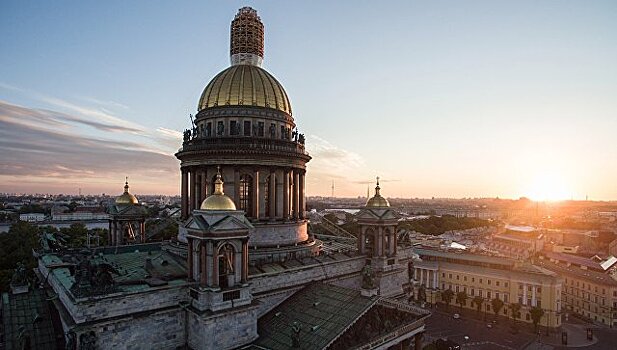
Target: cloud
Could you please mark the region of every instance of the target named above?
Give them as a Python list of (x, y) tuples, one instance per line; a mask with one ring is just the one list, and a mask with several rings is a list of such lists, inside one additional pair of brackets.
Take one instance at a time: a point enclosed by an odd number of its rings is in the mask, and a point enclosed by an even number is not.
[(118, 102), (112, 101), (105, 101), (92, 97), (82, 96), (78, 96), (81, 100), (101, 106), (105, 106), (111, 108), (118, 108), (126, 110), (130, 109), (129, 106), (123, 104)]
[(111, 132), (118, 132), (141, 133), (142, 130), (115, 124), (111, 124), (100, 122), (77, 116), (55, 111), (44, 109), (37, 109), (27, 108), (11, 104), (0, 100), (0, 113), (15, 116), (20, 116), (20, 122), (33, 125), (41, 123), (55, 127), (63, 128), (68, 127), (67, 122), (89, 126), (102, 131)]
[[(178, 161), (171, 155), (150, 149), (139, 142), (110, 140), (82, 135), (74, 128), (66, 127), (65, 121), (73, 121), (75, 117), (57, 112), (27, 108), (8, 104), (0, 101), (0, 173), (4, 183), (8, 177), (14, 180), (35, 182), (42, 179), (74, 181), (79, 183), (98, 182), (107, 182), (128, 175), (138, 177), (162, 187), (177, 187)], [(98, 126), (104, 130), (108, 131), (119, 126)]]
[(181, 132), (174, 130), (161, 127), (160, 127), (155, 130), (159, 133), (164, 137), (176, 140), (180, 140), (183, 138), (183, 134)]
[[(73, 117), (83, 123), (93, 124), (90, 126), (99, 125), (103, 125), (107, 126), (112, 130), (117, 130), (128, 131), (136, 134), (143, 133), (144, 131), (141, 126), (117, 117), (113, 115), (108, 111), (103, 108), (99, 109), (78, 105), (58, 98), (50, 97), (42, 97), (41, 100), (52, 105), (80, 114), (83, 117)], [(92, 119), (83, 118), (84, 116)]]

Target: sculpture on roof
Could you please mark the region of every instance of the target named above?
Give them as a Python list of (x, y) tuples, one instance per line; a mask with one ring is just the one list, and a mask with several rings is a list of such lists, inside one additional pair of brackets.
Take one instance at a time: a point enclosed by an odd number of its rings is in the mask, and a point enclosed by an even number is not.
[(113, 266), (107, 263), (99, 263), (93, 262), (93, 257), (86, 252), (82, 252), (82, 257), (77, 264), (74, 276), (75, 282), (71, 288), (71, 291), (77, 296), (85, 296), (105, 294), (113, 292), (116, 288), (112, 274), (112, 273), (118, 275), (120, 274)]
[(292, 348), (300, 348), (300, 339), (301, 325), (296, 321), (295, 320), (291, 326), (292, 330), (291, 339), (292, 337)]
[(362, 288), (367, 289), (373, 289), (374, 287), (374, 278), (371, 266), (367, 264), (362, 270)]
[(11, 279), (11, 283), (9, 283), (13, 286), (24, 286), (28, 284), (26, 269), (26, 268), (23, 262), (18, 262), (15, 270)]

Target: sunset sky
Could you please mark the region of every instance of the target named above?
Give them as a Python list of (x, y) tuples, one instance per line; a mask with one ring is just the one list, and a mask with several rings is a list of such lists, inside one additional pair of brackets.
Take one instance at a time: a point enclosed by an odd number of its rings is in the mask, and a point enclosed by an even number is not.
[(126, 175), (135, 194), (179, 194), (179, 164), (173, 155), (181, 145), (181, 131), (190, 126), (189, 113), (195, 114), (199, 97), (212, 76), (229, 66), (229, 24), (239, 7), (250, 5), (257, 10), (266, 28), (264, 66), (286, 87), (300, 132), (307, 134), (307, 147), (312, 157), (307, 174), (307, 195), (329, 195), (334, 180), (337, 196), (365, 196), (368, 182), (380, 175), (385, 197), (485, 197), (551, 199), (617, 199), (617, 2), (613, 1), (197, 1), (39, 1), (5, 1), (0, 2), (0, 192), (84, 193), (120, 193)]

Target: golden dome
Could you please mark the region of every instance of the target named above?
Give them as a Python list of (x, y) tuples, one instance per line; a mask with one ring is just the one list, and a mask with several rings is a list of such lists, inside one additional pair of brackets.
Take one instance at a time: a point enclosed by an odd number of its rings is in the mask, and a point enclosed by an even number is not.
[(366, 203), (366, 207), (390, 207), (388, 200), (380, 195), (379, 177), (377, 177), (377, 184), (375, 188), (375, 194), (372, 198), (368, 199)]
[(232, 199), (225, 195), (223, 191), (223, 182), (221, 178), (220, 172), (218, 172), (216, 179), (214, 183), (215, 187), (214, 193), (206, 198), (202, 203), (200, 207), (201, 210), (236, 210), (236, 206)]
[(239, 64), (230, 67), (224, 70), (212, 79), (203, 92), (199, 101), (198, 108), (199, 111), (207, 108), (219, 106), (255, 106), (275, 109), (291, 115), (292, 111), (289, 99), (282, 85), (269, 73), (265, 70), (255, 65)]
[(125, 183), (124, 189), (124, 193), (120, 196), (115, 199), (115, 203), (119, 205), (136, 205), (139, 203), (138, 200), (133, 194), (129, 193), (129, 191), (128, 178)]

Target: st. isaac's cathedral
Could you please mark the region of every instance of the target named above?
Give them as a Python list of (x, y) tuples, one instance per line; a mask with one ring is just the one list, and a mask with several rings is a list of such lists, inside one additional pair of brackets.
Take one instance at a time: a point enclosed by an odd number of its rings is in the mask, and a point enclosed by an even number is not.
[[(64, 335), (31, 348), (57, 348), (59, 344), (67, 349), (349, 349), (421, 349), (427, 311), (409, 305), (404, 291), (410, 284), (410, 267), (414, 255), (411, 248), (398, 244), (396, 230), (399, 217), (381, 194), (378, 181), (373, 196), (357, 215), (360, 232), (358, 239), (315, 236), (309, 232), (305, 198), (306, 166), (311, 159), (305, 148), (305, 139), (294, 120), (290, 100), (281, 83), (262, 67), (264, 56), (264, 26), (254, 9), (245, 6), (239, 10), (231, 24), (230, 53), (231, 64), (212, 79), (202, 93), (192, 125), (185, 131), (182, 146), (175, 155), (180, 161), (182, 204), (178, 239), (170, 242), (148, 243), (143, 231), (143, 211), (126, 183), (124, 194), (114, 203), (110, 224), (110, 246), (94, 249), (71, 250), (58, 248), (53, 241), (44, 241), (42, 250), (37, 253), (40, 288), (29, 292), (15, 282), (13, 300), (19, 298), (20, 293), (44, 293), (45, 307), (37, 310), (39, 318), (48, 317), (54, 321), (53, 334)], [(24, 329), (9, 331), (13, 348), (35, 343), (35, 334)], [(350, 249), (332, 249), (346, 244)]]

